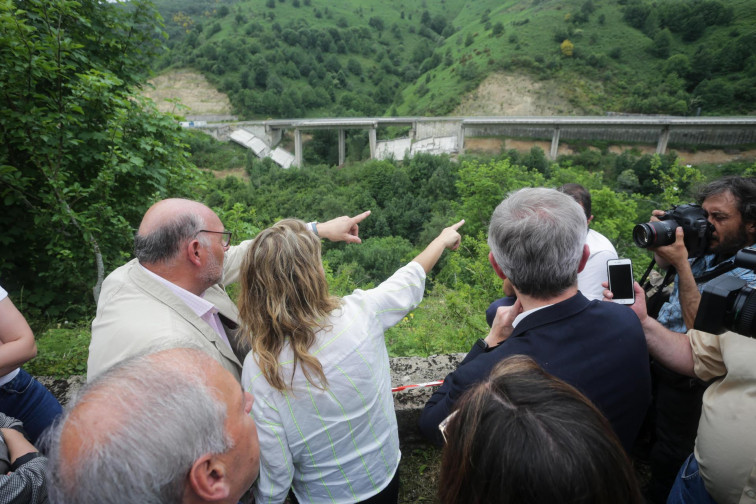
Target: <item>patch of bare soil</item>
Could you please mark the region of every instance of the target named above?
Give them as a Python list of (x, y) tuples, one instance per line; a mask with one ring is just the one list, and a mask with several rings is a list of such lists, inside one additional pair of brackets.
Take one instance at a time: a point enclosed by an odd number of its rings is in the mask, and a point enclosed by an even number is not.
[[(146, 87), (144, 93), (154, 101), (160, 111), (175, 113), (189, 117), (212, 116), (221, 116), (230, 117), (231, 111), (231, 105), (227, 96), (216, 89), (202, 74), (189, 70), (175, 70), (155, 77), (148, 82), (154, 87)], [(188, 110), (180, 110), (176, 104), (165, 100), (179, 100)]]
[(535, 81), (529, 77), (519, 74), (495, 73), (488, 76), (476, 90), (464, 96), (460, 104), (454, 111), (452, 115), (465, 116), (534, 116), (557, 115), (577, 115), (585, 112), (570, 104), (567, 95), (552, 81)]
[(219, 170), (209, 170), (213, 175), (217, 179), (222, 179), (230, 176), (234, 176), (240, 179), (246, 181), (250, 181), (249, 176), (244, 168), (231, 168), (233, 169)]
[[(549, 141), (532, 141), (485, 137), (467, 137), (465, 141), (465, 153), (495, 154), (512, 149), (522, 153), (529, 152), (532, 147), (537, 146), (547, 153), (550, 151), (551, 145)], [(703, 164), (714, 164), (738, 161), (751, 161), (756, 160), (756, 149), (741, 151), (728, 151), (720, 149), (689, 151), (676, 149), (671, 149), (676, 152), (681, 163), (694, 165)], [(656, 150), (656, 145), (613, 145), (608, 148), (611, 153), (620, 154), (626, 150), (635, 149), (644, 154), (654, 154)], [(576, 152), (569, 143), (560, 142), (557, 155), (568, 155)]]

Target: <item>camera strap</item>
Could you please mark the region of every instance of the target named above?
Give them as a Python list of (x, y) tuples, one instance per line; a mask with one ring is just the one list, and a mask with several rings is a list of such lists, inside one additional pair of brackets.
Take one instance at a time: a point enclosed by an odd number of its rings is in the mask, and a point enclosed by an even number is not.
[(721, 263), (714, 269), (710, 271), (694, 277), (697, 284), (704, 283), (709, 281), (719, 276), (736, 268), (736, 266), (734, 262), (734, 258), (730, 258), (730, 259), (726, 261)]
[[(712, 270), (704, 273), (698, 276), (694, 276), (696, 284), (705, 283), (715, 278), (736, 268), (734, 261), (734, 257), (720, 264)], [(671, 267), (667, 269), (664, 279), (661, 284), (658, 285), (658, 290), (662, 290), (673, 281), (676, 271), (674, 267)], [(646, 291), (649, 291), (652, 286), (649, 282), (646, 281), (655, 264), (655, 260), (653, 258), (641, 279), (640, 283)]]

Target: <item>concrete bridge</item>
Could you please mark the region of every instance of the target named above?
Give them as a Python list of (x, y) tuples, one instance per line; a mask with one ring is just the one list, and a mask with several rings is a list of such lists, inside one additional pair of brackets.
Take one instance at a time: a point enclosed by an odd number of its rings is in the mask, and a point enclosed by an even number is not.
[[(715, 117), (637, 116), (614, 115), (610, 116), (464, 117), (387, 117), (363, 118), (285, 119), (228, 123), (209, 123), (197, 127), (211, 134), (220, 140), (233, 140), (252, 149), (260, 157), (270, 156), (283, 167), (302, 166), (303, 152), (302, 132), (323, 129), (338, 130), (339, 164), (343, 164), (346, 156), (346, 129), (368, 129), (371, 159), (389, 158), (400, 159), (418, 152), (444, 153), (464, 153), (466, 137), (497, 137), (551, 139), (550, 158), (556, 159), (560, 140), (592, 140), (656, 144), (656, 153), (666, 153), (669, 144), (696, 146), (730, 146), (756, 143), (756, 116)], [(381, 140), (377, 138), (378, 128), (390, 126), (409, 127), (409, 136), (402, 138)], [(294, 135), (294, 155), (272, 148), (280, 143), (284, 132), (292, 130)]]

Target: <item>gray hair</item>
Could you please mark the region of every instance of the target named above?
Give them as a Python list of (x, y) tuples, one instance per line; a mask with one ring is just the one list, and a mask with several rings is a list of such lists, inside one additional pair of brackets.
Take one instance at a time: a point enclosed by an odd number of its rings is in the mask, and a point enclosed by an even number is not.
[[(181, 502), (189, 472), (194, 462), (202, 455), (223, 453), (232, 448), (232, 442), (225, 433), (226, 405), (217, 397), (218, 392), (204, 383), (207, 377), (202, 369), (211, 358), (199, 350), (182, 349), (179, 354), (156, 359), (149, 355), (137, 356), (114, 367), (83, 388), (64, 416), (48, 433), (49, 455), (50, 499), (53, 504), (73, 503), (82, 504), (112, 504)], [(75, 460), (63, 460), (60, 448), (61, 435), (64, 429), (78, 427), (83, 420), (71, 414), (77, 407), (91, 401), (105, 407), (108, 417), (118, 425), (109, 432), (92, 432), (82, 442), (83, 446)], [(87, 422), (80, 427), (85, 428), (91, 423)]]
[(184, 214), (177, 216), (174, 220), (167, 222), (148, 234), (142, 236), (137, 232), (134, 238), (134, 255), (143, 265), (171, 260), (178, 254), (183, 243), (197, 236), (198, 232), (206, 226), (203, 218), (196, 214)]
[(571, 197), (553, 189), (539, 188), (525, 188), (511, 194), (497, 206), (491, 218), (488, 236), (488, 243), (497, 264), (519, 292), (541, 299), (546, 299), (560, 294), (577, 282), (578, 269), (586, 237), (587, 223), (583, 208)]

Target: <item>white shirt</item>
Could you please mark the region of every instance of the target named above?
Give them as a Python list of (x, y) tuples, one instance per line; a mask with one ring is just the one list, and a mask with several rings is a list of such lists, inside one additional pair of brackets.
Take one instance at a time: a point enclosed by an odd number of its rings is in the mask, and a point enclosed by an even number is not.
[[(300, 366), (296, 368), (292, 390), (282, 393), (271, 387), (263, 376), (252, 354), (248, 354), (243, 365), (242, 386), (254, 395), (253, 413), (258, 431), (261, 464), (259, 480), (253, 489), (256, 503), (283, 503), (290, 486), (301, 503), (342, 503), (362, 501), (382, 491), (393, 478), (401, 457), (391, 387), (389, 361), (383, 331), (397, 323), (422, 300), (426, 275), (419, 263), (410, 262), (377, 287), (367, 291), (357, 290), (342, 299), (342, 305), (330, 314), (327, 327), (316, 334), (316, 341), (309, 351), (319, 359), (328, 382), (327, 392), (317, 388), (306, 380)], [(292, 351), (286, 344), (278, 358), (286, 384), (292, 381)]]
[(591, 300), (597, 299), (602, 301), (604, 288), (601, 284), (608, 281), (607, 270), (607, 261), (611, 259), (617, 259), (618, 256), (614, 247), (608, 239), (596, 231), (589, 229), (586, 238), (586, 243), (589, 247), (590, 251), (589, 257), (583, 270), (579, 273), (577, 278), (579, 291), (587, 298)]
[[(19, 372), (19, 368), (18, 368), (5, 375), (0, 378), (0, 386), (4, 385), (12, 380), (17, 376)], [(7, 297), (7, 292), (0, 285), (0, 302)]]

